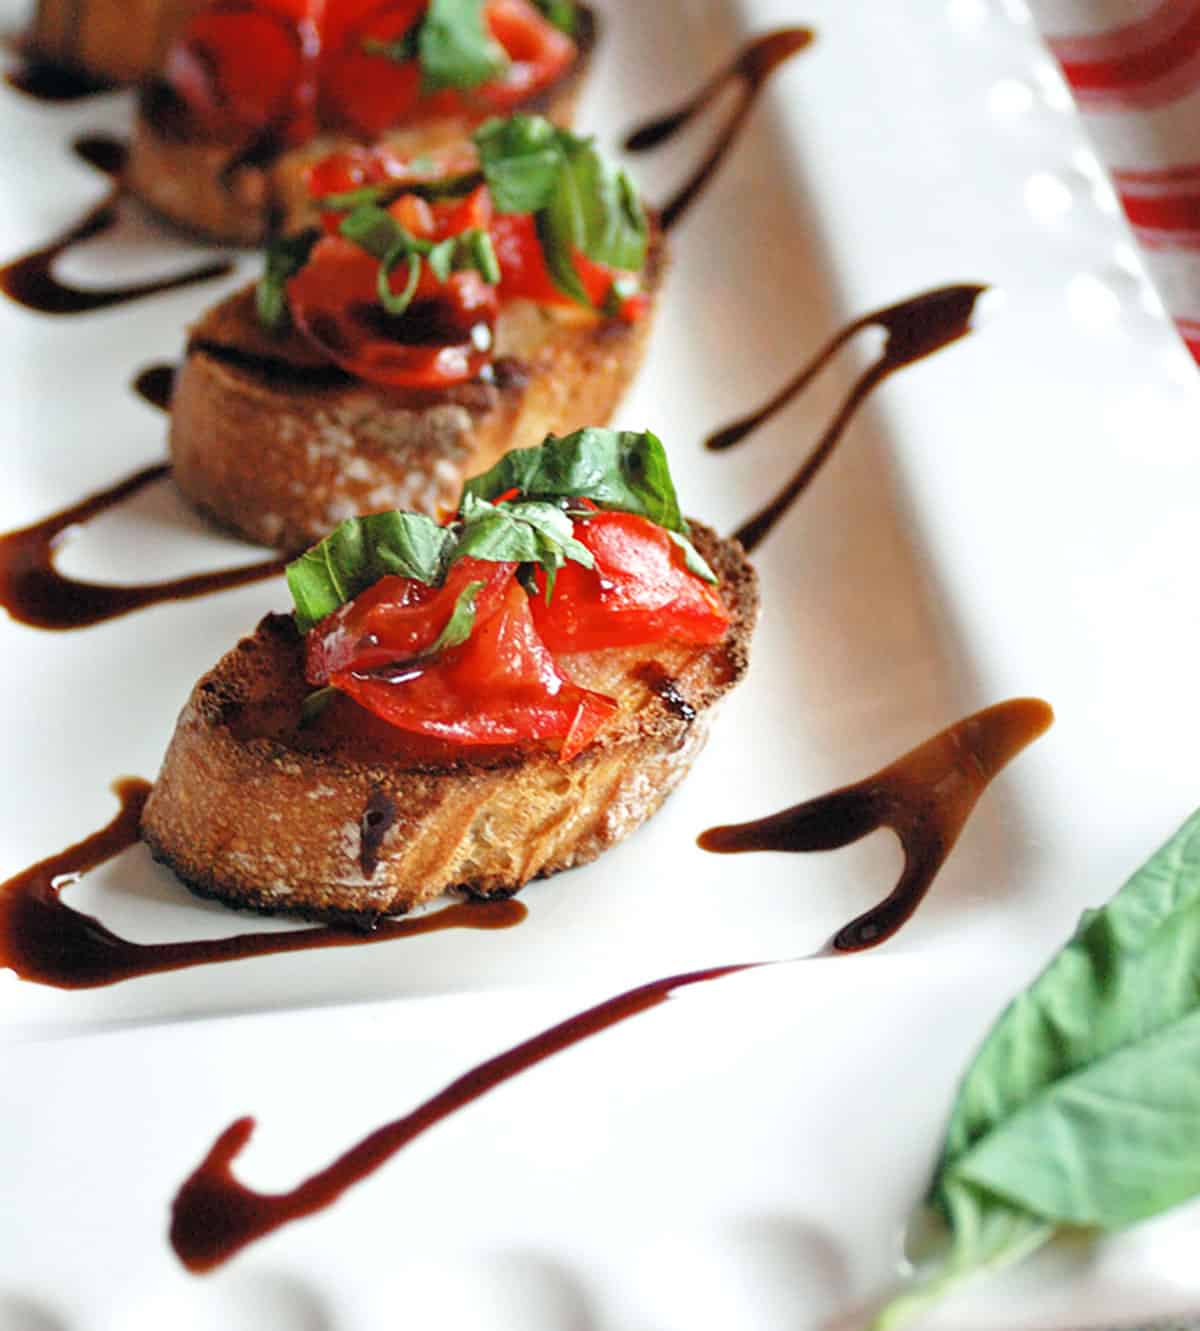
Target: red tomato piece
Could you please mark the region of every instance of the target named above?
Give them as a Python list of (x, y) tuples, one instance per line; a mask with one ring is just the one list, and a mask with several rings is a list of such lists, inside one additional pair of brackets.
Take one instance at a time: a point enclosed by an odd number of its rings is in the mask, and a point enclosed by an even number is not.
[(321, 67), (321, 102), (325, 120), (369, 137), (378, 135), (412, 115), (420, 98), (421, 73), (416, 61), (398, 63), (386, 55), (369, 52), (363, 43), (375, 42), (390, 43), (398, 41), (415, 25), (426, 7), (425, 0), (390, 0), (365, 4), (360, 0), (340, 0), (327, 6)]
[(567, 762), (586, 747), (617, 708), (616, 701), (572, 683), (560, 670), (536, 631), (528, 597), (513, 577), (510, 566), (508, 587), (498, 609), (477, 627), (465, 643), (430, 660), (398, 665), (394, 672), (344, 669), (331, 674), (332, 684), (379, 717), (402, 729), (466, 747), (561, 739), (560, 761)]
[[(287, 285), (289, 307), (297, 327), (334, 362), (361, 379), (396, 387), (440, 387), (474, 378), (486, 362), (491, 350), (491, 332), (498, 310), (497, 292), (473, 270), (452, 273), (443, 285), (424, 264), (415, 299), (405, 316), (390, 318), (379, 304), (377, 289), (379, 262), (353, 243), (339, 236), (324, 236), (314, 248), (306, 265)], [(407, 279), (407, 264), (400, 264), (390, 276), (391, 290), (401, 292)]]
[(498, 78), (472, 91), (471, 97), (498, 112), (508, 111), (551, 85), (563, 76), (575, 58), (576, 48), (571, 38), (548, 21), (529, 0), (488, 0), (485, 10), (485, 18), (491, 32), (509, 57), (509, 64)]
[[(501, 214), (494, 217), (490, 226), (490, 232), (501, 270), (500, 294), (502, 299), (524, 298), (546, 305), (572, 306), (576, 303), (555, 285), (545, 262), (532, 214)], [(574, 257), (575, 270), (593, 305), (603, 309), (615, 279), (624, 275), (577, 252)], [(639, 294), (623, 301), (618, 311), (620, 317), (632, 322), (644, 315), (649, 302)]]
[(473, 581), (485, 582), (475, 597), (476, 627), (487, 620), (500, 608), (517, 565), (465, 558), (455, 562), (442, 586), (435, 588), (412, 579), (390, 574), (321, 621), (307, 636), (305, 677), (313, 685), (325, 685), (334, 671), (367, 670), (391, 663), (409, 661), (429, 649), (447, 625), (460, 593)]
[(585, 651), (674, 640), (702, 644), (716, 643), (724, 636), (731, 618), (716, 588), (687, 570), (682, 552), (664, 529), (644, 517), (625, 513), (603, 512), (575, 523), (575, 537), (592, 552), (597, 566), (591, 571), (572, 561), (559, 570), (550, 605), (544, 601), (544, 574), (537, 574), (542, 594), (532, 600), (534, 621), (545, 643), (554, 652)]
[(227, 0), (200, 11), (190, 21), (182, 37), (168, 52), (163, 75), (199, 119), (212, 131), (255, 130), (290, 118), (304, 100), (301, 90), (306, 71), (307, 4), (260, 5), (253, 8)]

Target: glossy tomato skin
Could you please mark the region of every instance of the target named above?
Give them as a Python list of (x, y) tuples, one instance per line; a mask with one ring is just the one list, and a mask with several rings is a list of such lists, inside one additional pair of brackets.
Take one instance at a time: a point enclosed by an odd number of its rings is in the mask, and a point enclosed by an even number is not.
[(327, 684), (333, 673), (347, 669), (367, 670), (393, 662), (410, 660), (429, 650), (447, 625), (460, 593), (473, 582), (483, 582), (475, 597), (476, 624), (485, 622), (499, 607), (515, 574), (516, 564), (464, 558), (454, 564), (440, 588), (396, 575), (388, 575), (328, 616), (306, 636), (306, 680), (317, 687)]
[(671, 640), (699, 644), (714, 644), (723, 638), (732, 619), (716, 588), (687, 570), (681, 551), (664, 529), (642, 516), (625, 513), (599, 512), (575, 523), (575, 537), (592, 552), (596, 567), (590, 570), (571, 560), (559, 571), (549, 605), (544, 598), (545, 575), (538, 574), (540, 595), (532, 601), (533, 616), (542, 639), (553, 652), (560, 653), (649, 644)]
[(315, 133), (316, 55), (319, 44), (317, 20), (322, 7), (318, 0), (276, 0), (248, 5), (237, 0), (219, 0), (196, 13), (166, 56), (164, 78), (189, 107), (194, 120), (205, 132), (221, 135), (233, 132), (250, 133), (273, 126), (287, 142), (301, 142)]
[(536, 632), (528, 598), (509, 567), (493, 610), (477, 621), (469, 640), (428, 660), (403, 660), (371, 667), (354, 660), (328, 675), (333, 685), (379, 717), (401, 729), (469, 748), (561, 739), (560, 759), (567, 762), (588, 745), (618, 706), (615, 701), (574, 684), (565, 676)]
[[(287, 283), (288, 304), (296, 326), (337, 364), (358, 378), (390, 387), (438, 388), (473, 379), (490, 357), (492, 328), (499, 311), (496, 291), (473, 269), (451, 273), (446, 283), (440, 283), (425, 264), (414, 302), (405, 315), (390, 319), (379, 305), (377, 287), (379, 261), (341, 236), (324, 236), (313, 249), (306, 266)], [(403, 263), (389, 276), (392, 291), (401, 291), (409, 273)]]

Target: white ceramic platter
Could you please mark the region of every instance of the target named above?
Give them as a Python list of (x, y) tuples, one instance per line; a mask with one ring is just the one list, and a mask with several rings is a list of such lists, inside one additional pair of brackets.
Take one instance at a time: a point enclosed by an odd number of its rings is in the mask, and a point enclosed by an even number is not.
[[(667, 300), (647, 364), (619, 419), (664, 435), (688, 510), (727, 530), (756, 509), (792, 471), (873, 347), (868, 333), (802, 398), (733, 454), (704, 453), (704, 435), (763, 400), (850, 317), (937, 284), (977, 279), (995, 285), (974, 335), (888, 382), (859, 417), (832, 464), (759, 552), (765, 608), (749, 680), (731, 699), (693, 776), (650, 827), (591, 867), (528, 888), (529, 921), (507, 934), (462, 933), (192, 970), (79, 994), (39, 988), (0, 972), (0, 1325), (6, 1331), (115, 1327), (448, 1328), (632, 1331), (848, 1326), (893, 1277), (901, 1225), (924, 1183), (957, 1076), (998, 1007), (1042, 965), (1084, 906), (1104, 900), (1193, 807), (1200, 468), (1195, 374), (1147, 286), (1064, 92), (1019, 7), (997, 0), (623, 5), (614, 1), (582, 121), (606, 140), (688, 95), (751, 31), (809, 21), (819, 41), (778, 75), (736, 152), (678, 231)], [(825, 856), (707, 856), (694, 837), (713, 823), (760, 816), (869, 773), (967, 712), (1027, 692), (1052, 701), (1059, 722), (987, 793), (919, 916), (881, 951), (780, 967), (708, 985), (545, 1064), (437, 1128), (329, 1212), (283, 1231), (204, 1280), (185, 1275), (164, 1241), (169, 1198), (221, 1128), (249, 1110), (262, 1124), (239, 1169), (256, 1187), (285, 1188), (482, 1058), (626, 984), (714, 962), (805, 956), (892, 886), (900, 856), (886, 834)], [(0, 874), (13, 873), (109, 819), (114, 776), (153, 774), (190, 684), (287, 592), (279, 579), (60, 635), (0, 622), (6, 751)], [(244, 259), (238, 278), (83, 317), (52, 320), (0, 302), (5, 375), (0, 531), (22, 526), (163, 456), (164, 420), (127, 388), (136, 370), (180, 353), (183, 326), (255, 266)], [(1052, 1328), (1200, 1306), (1199, 1217), (1183, 1212), (1092, 1251), (1063, 1252), (944, 1313), (944, 1326)], [(98, 198), (105, 183), (68, 152), (76, 134), (127, 126), (125, 95), (50, 108), (0, 89), (0, 257), (42, 244)], [(60, 563), (68, 572), (117, 582), (222, 567), (255, 555), (202, 525), (163, 483), (75, 536)], [(200, 938), (264, 927), (192, 899), (139, 848), (70, 890), (70, 901), (137, 940)], [(130, 214), (116, 232), (66, 257), (62, 271), (86, 284), (150, 276), (195, 263), (196, 251)], [(708, 143), (712, 121), (632, 166), (650, 199), (665, 197)]]

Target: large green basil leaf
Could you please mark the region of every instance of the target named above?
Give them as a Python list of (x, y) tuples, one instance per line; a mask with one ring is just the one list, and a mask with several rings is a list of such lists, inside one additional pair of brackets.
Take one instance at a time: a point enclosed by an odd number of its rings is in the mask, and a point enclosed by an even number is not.
[(329, 536), (287, 565), (287, 580), (295, 603), (297, 628), (303, 633), (385, 575), (394, 574), (434, 585), (440, 581), (455, 543), (454, 534), (423, 514), (389, 512), (344, 520)]
[(527, 499), (559, 500), (585, 498), (606, 509), (641, 514), (670, 531), (687, 535), (662, 441), (651, 432), (633, 432), (589, 427), (562, 437), (550, 435), (540, 447), (511, 451), (488, 471), (465, 482), (464, 495), (489, 500), (516, 488)]
[(564, 153), (559, 130), (547, 120), (539, 116), (516, 115), (506, 118), (493, 118), (480, 127), (473, 136), (479, 154), (480, 164), (496, 210), (505, 214), (535, 213), (545, 208), (553, 196), (564, 161)]
[(576, 249), (592, 260), (618, 270), (639, 271), (645, 262), (648, 239), (648, 223), (635, 189), (625, 172), (612, 164), (597, 149), (593, 140), (560, 131), (564, 161), (557, 188), (547, 207), (548, 230), (560, 247)]
[(425, 91), (474, 88), (494, 78), (507, 67), (508, 59), (503, 49), (491, 35), (485, 20), (483, 0), (431, 0), (417, 38), (417, 46), (422, 72), (422, 83)]
[[(1198, 812), (1102, 909), (1086, 912), (1076, 933), (1034, 983), (1006, 1009), (982, 1046), (961, 1084), (930, 1195), (955, 1234), (949, 1257), (921, 1288), (935, 1292), (994, 1263), (988, 1233), (1004, 1226), (1028, 1237), (1066, 1225), (1114, 1231), (1200, 1193), (1200, 1080), (1195, 1071), (1200, 1062), (1200, 816)], [(920, 1289), (890, 1303), (876, 1325), (895, 1327), (919, 1304)]]
[(574, 0), (533, 0), (537, 7), (551, 24), (570, 36), (574, 35), (577, 24), (577, 12)]

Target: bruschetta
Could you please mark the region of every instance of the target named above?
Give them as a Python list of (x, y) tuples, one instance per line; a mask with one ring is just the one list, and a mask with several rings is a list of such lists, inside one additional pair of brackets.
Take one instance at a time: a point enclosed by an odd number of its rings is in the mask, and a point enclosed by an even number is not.
[(745, 674), (758, 605), (756, 576), (739, 543), (681, 518), (662, 445), (653, 435), (590, 429), (509, 455), (466, 486), (455, 517), (444, 525), (412, 512), (353, 519), (287, 569), (296, 611), (269, 617), (195, 685), (145, 809), (141, 833), (154, 854), (194, 890), (236, 906), (368, 924), (384, 913), (402, 913), (453, 888), (484, 896), (510, 895), (530, 880), (589, 861), (646, 821), (683, 778), (705, 739), (717, 703)]
[(409, 156), (460, 141), (487, 118), (521, 109), (569, 126), (595, 41), (595, 22), (590, 10), (569, 0), (324, 0), (215, 0), (200, 7), (168, 51), (161, 75), (146, 84), (140, 96), (126, 177), (127, 185), (150, 209), (185, 229), (206, 237), (239, 245), (258, 245), (283, 226), (310, 164), (336, 150), (374, 141)]
[(261, 281), (220, 303), (193, 327), (172, 399), (169, 445), (175, 481), (188, 499), (221, 524), (251, 540), (291, 553), (304, 549), (350, 516), (395, 508), (435, 513), (454, 504), (466, 476), (490, 467), (504, 451), (607, 420), (641, 362), (665, 265), (664, 247), (627, 177), (604, 160), (591, 143), (536, 117), (518, 116), (485, 124), (472, 143), (414, 163), (377, 150), (335, 156), (310, 175), (321, 223), (274, 244)]

